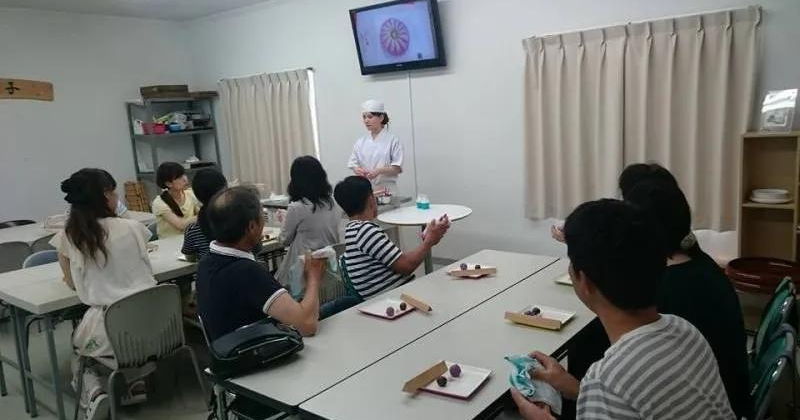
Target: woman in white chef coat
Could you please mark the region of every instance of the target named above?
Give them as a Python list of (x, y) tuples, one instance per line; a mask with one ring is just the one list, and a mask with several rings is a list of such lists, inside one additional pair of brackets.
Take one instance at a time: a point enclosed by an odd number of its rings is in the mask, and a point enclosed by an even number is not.
[(377, 190), (387, 188), (390, 192), (395, 193), (398, 175), (402, 172), (403, 154), (403, 147), (399, 140), (387, 127), (389, 116), (385, 111), (384, 104), (375, 100), (368, 100), (362, 104), (362, 119), (368, 131), (366, 135), (359, 138), (355, 143), (353, 151), (347, 166), (357, 175), (368, 178), (373, 183), (373, 188)]

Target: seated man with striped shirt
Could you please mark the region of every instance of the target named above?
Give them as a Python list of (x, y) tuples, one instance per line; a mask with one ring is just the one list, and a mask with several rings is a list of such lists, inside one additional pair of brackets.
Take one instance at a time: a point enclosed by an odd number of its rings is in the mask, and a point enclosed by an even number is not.
[[(582, 204), (567, 218), (564, 230), (570, 261), (569, 273), (577, 296), (600, 319), (611, 343), (603, 358), (592, 365), (580, 383), (553, 358), (536, 351), (533, 355), (544, 366), (533, 372), (533, 377), (545, 381), (561, 392), (565, 398), (577, 399), (577, 419), (727, 420), (736, 418), (730, 406), (711, 348), (696, 328), (679, 316), (659, 314), (656, 308), (656, 294), (658, 282), (665, 267), (665, 260), (657, 239), (658, 229), (641, 211), (624, 202), (607, 199)], [(530, 402), (517, 391), (512, 389), (512, 396), (525, 420), (553, 419), (548, 411)]]
[(440, 241), (450, 226), (448, 220), (441, 223), (431, 221), (428, 225), (421, 245), (411, 251), (403, 252), (394, 244), (377, 224), (373, 222), (377, 216), (377, 204), (370, 181), (361, 176), (350, 176), (335, 186), (334, 198), (350, 219), (346, 226), (345, 243), (346, 247), (344, 256), (346, 269), (353, 286), (361, 299), (367, 299), (408, 282), (413, 278), (413, 273), (424, 260), (425, 255)]

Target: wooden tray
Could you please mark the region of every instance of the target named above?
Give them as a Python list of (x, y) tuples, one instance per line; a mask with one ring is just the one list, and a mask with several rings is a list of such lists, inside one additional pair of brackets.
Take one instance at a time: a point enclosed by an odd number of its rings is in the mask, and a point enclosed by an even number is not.
[(456, 268), (450, 269), (447, 272), (449, 275), (460, 278), (471, 279), (475, 279), (484, 277), (489, 275), (493, 275), (497, 273), (497, 268), (493, 266), (487, 266), (480, 263), (481, 269), (475, 269), (476, 264), (467, 263), (467, 270), (462, 270), (460, 267), (460, 263)]
[[(530, 305), (517, 312), (505, 312), (505, 319), (518, 324), (552, 330), (559, 330), (576, 315), (575, 313), (541, 305)], [(525, 315), (525, 312), (532, 310), (535, 306), (541, 310), (540, 315), (533, 316)]]

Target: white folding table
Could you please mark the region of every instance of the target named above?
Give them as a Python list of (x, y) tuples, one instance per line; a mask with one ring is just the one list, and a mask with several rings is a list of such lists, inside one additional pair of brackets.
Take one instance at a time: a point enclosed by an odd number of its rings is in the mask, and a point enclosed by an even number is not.
[[(570, 339), (595, 317), (578, 299), (571, 287), (556, 284), (554, 280), (566, 272), (568, 261), (562, 259), (459, 317), (307, 401), (300, 406), (301, 418), (336, 420), (475, 419), (508, 391), (511, 365), (503, 359), (505, 355), (527, 354), (534, 350), (553, 355), (561, 353)], [(493, 370), (491, 377), (468, 401), (425, 393), (410, 395), (401, 391), (405, 382), (442, 359), (464, 364)], [(539, 304), (576, 312), (576, 316), (558, 332), (513, 324), (503, 318), (505, 311), (517, 311), (531, 304)]]
[(293, 412), (302, 403), (444, 325), (555, 262), (557, 258), (489, 250), (485, 250), (463, 259), (470, 262), (496, 266), (499, 270), (496, 276), (475, 280), (454, 279), (442, 269), (378, 296), (365, 303), (386, 297), (397, 297), (405, 293), (424, 301), (433, 307), (433, 311), (426, 314), (416, 310), (392, 322), (360, 313), (357, 306), (322, 321), (315, 336), (304, 339), (304, 349), (292, 358), (262, 371), (220, 382), (220, 386), (286, 412)]
[[(23, 225), (0, 229), (0, 243), (13, 242), (24, 242), (30, 245), (37, 240), (54, 235), (56, 231), (44, 228), (42, 223), (38, 222), (33, 224)], [(150, 213), (129, 210), (125, 217), (136, 220), (146, 225), (155, 222), (155, 216)]]

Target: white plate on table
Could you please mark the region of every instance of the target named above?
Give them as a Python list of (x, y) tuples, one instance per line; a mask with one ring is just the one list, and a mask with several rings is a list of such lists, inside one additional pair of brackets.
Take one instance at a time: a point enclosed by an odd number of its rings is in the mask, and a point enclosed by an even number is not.
[(562, 285), (570, 286), (574, 285), (569, 274), (567, 273), (555, 279), (555, 283)]
[(448, 381), (444, 387), (439, 386), (435, 380), (419, 390), (422, 391), (465, 400), (470, 398), (487, 380), (490, 376), (492, 371), (488, 369), (471, 366), (458, 363), (461, 368), (461, 375), (457, 378), (452, 377), (449, 371), (450, 366), (457, 362), (445, 361), (448, 371), (443, 375)]
[(540, 312), (539, 315), (540, 317), (560, 321), (563, 325), (573, 318), (577, 314), (574, 312), (566, 311), (555, 308), (539, 305), (534, 304), (526, 307), (519, 311), (520, 314), (524, 314), (526, 312), (531, 310), (535, 307), (539, 308)]
[[(406, 310), (400, 310), (400, 304), (405, 302), (399, 299), (384, 298), (382, 299), (372, 299), (369, 303), (358, 308), (359, 312), (369, 315), (389, 320), (394, 320), (414, 310), (413, 306), (406, 304)], [(394, 314), (390, 317), (386, 311), (388, 307), (394, 308)]]

